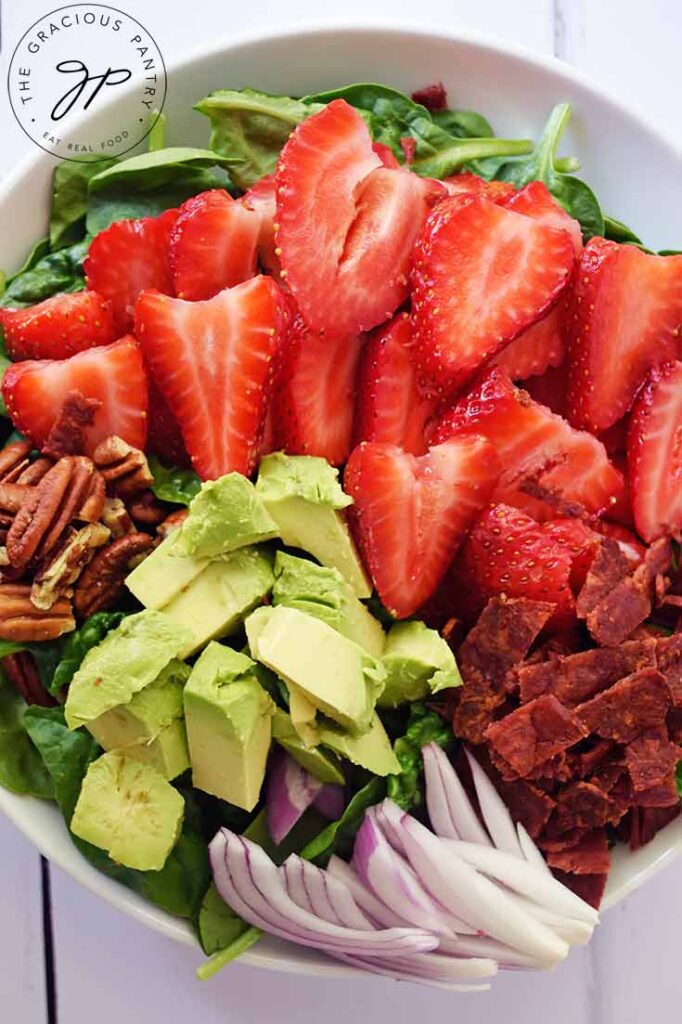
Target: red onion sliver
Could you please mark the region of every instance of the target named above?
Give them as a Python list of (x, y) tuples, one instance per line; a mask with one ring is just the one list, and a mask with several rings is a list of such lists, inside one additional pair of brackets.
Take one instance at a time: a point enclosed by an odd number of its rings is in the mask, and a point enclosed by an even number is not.
[(437, 835), (457, 840), (461, 838), (455, 826), (452, 818), (439, 763), (434, 753), (433, 747), (437, 745), (432, 743), (423, 747), (422, 752), (424, 768), (426, 804), (431, 825)]
[[(298, 855), (292, 854), (285, 863), (284, 867), (295, 865), (301, 876), (305, 890), (313, 907), (320, 915), (342, 926), (362, 930), (373, 931), (375, 927), (368, 917), (361, 911), (347, 886), (337, 878), (308, 861), (301, 859)], [(324, 902), (315, 896), (318, 891), (323, 894)]]
[(323, 783), (316, 779), (288, 754), (282, 749), (278, 748), (273, 751), (269, 766), (266, 793), (266, 813), (269, 832), (275, 844), (279, 845), (307, 809), (315, 800), (322, 788)]
[(451, 982), (435, 980), (423, 973), (419, 973), (419, 966), (411, 962), (408, 966), (396, 970), (375, 960), (347, 955), (338, 955), (333, 954), (335, 958), (348, 964), (379, 975), (385, 976), (397, 981), (405, 981), (417, 984), (425, 984), (432, 988), (437, 988), (447, 991), (470, 992), (489, 991), (490, 984), (474, 985), (463, 984)]
[(471, 772), (482, 816), (488, 831), (495, 847), (519, 858), (524, 859), (515, 826), (508, 810), (489, 778), (468, 750), (465, 750), (466, 755)]
[(387, 906), (361, 882), (354, 870), (345, 862), (335, 855), (330, 858), (327, 868), (327, 873), (333, 877), (339, 879), (348, 887), (358, 905), (376, 924), (386, 928), (405, 927), (406, 923), (394, 910)]
[(554, 877), (541, 852), (523, 825), (519, 821), (516, 826), (520, 845), (527, 862), (533, 866), (541, 870), (550, 877)]
[(543, 969), (545, 964), (523, 954), (509, 946), (487, 936), (464, 936), (448, 943), (446, 951), (461, 956), (468, 956), (495, 959), (503, 968), (526, 969)]
[(509, 889), (505, 888), (506, 893), (517, 902), (520, 907), (553, 930), (557, 935), (571, 945), (584, 945), (589, 942), (594, 931), (594, 927), (584, 922), (555, 913), (531, 899)]
[(444, 751), (436, 743), (430, 743), (429, 747), (440, 769), (444, 792), (450, 808), (450, 814), (455, 828), (462, 840), (489, 846), (491, 841), (485, 829), (482, 825), (469, 799), (455, 770)]
[(328, 783), (322, 784), (313, 801), (313, 807), (326, 818), (331, 821), (335, 821), (341, 817), (345, 808), (345, 798), (344, 787), (338, 784)]

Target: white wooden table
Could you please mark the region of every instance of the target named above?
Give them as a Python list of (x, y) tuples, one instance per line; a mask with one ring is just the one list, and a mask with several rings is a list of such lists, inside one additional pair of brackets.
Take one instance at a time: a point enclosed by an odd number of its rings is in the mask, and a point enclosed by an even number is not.
[[(62, 873), (42, 865), (37, 852), (4, 820), (0, 820), (0, 1021), (4, 1024), (113, 1024), (158, 1021), (168, 1024), (200, 1019), (203, 1024), (267, 1024), (289, 1020), (302, 1024), (345, 1024), (347, 1020), (396, 1024), (448, 1020), (537, 1024), (632, 1024), (644, 1019), (678, 1018), (682, 1001), (682, 863), (675, 866), (606, 917), (589, 949), (578, 951), (552, 975), (503, 975), (487, 995), (455, 996), (377, 979), (352, 981), (300, 978), (234, 965), (207, 984), (193, 978), (200, 955), (149, 932), (95, 898)], [(423, 24), (464, 27), (488, 32), (574, 63), (646, 112), (663, 127), (682, 138), (680, 103), (682, 96), (682, 6), (679, 0), (424, 0), (344, 0), (291, 0), (287, 2), (206, 0), (185, 5), (173, 0), (121, 0), (121, 5), (150, 28), (168, 59), (200, 42), (239, 29), (367, 16)], [(9, 53), (25, 29), (60, 0), (3, 0), (1, 69), (3, 82)], [(14, 165), (30, 146), (11, 117), (4, 87), (0, 87), (0, 175)]]

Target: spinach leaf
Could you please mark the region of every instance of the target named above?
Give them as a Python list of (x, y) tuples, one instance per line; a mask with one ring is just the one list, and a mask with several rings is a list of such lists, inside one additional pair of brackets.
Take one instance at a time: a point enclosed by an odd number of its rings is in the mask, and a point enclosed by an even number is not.
[(421, 175), (436, 178), (445, 178), (462, 169), (465, 165), (483, 158), (516, 156), (528, 153), (532, 150), (532, 143), (527, 140), (510, 140), (486, 137), (482, 138), (459, 138), (451, 135), (429, 118), (417, 118), (409, 124), (409, 135), (416, 140), (415, 156), (410, 166), (412, 170)]
[(410, 716), (405, 734), (394, 743), (394, 751), (402, 769), (400, 774), (389, 777), (387, 787), (389, 797), (405, 810), (409, 810), (422, 802), (421, 780), (423, 772), (422, 747), (429, 742), (435, 742), (445, 748), (453, 739), (452, 729), (435, 711), (428, 709), (423, 703), (414, 703), (410, 709)]
[(621, 243), (629, 243), (641, 245), (641, 240), (631, 229), (621, 222), (614, 218), (604, 215), (604, 237), (608, 239)]
[(7, 288), (15, 279), (33, 269), (36, 265), (50, 250), (50, 244), (48, 236), (40, 239), (33, 245), (26, 258), (22, 266), (13, 274), (6, 278), (5, 284)]
[(493, 137), (494, 133), (490, 124), (482, 115), (473, 111), (444, 109), (431, 112), (432, 119), (435, 123), (453, 136), (461, 138), (478, 138)]
[(70, 292), (82, 290), (85, 285), (82, 264), (89, 245), (89, 238), (77, 243), (40, 257), (29, 269), (23, 270), (13, 277), (0, 299), (0, 306), (14, 306), (21, 307), (39, 302), (59, 292)]
[(0, 669), (0, 786), (20, 794), (28, 794), (44, 799), (54, 799), (55, 793), (51, 776), (45, 766), (38, 750), (34, 745), (26, 729), (26, 717), (29, 711), (24, 701), (7, 680), (4, 673)]
[(160, 500), (187, 506), (200, 490), (201, 484), (200, 478), (193, 470), (177, 467), (166, 467), (154, 456), (149, 456), (149, 465), (154, 479), (151, 488), (156, 497)]
[(365, 810), (381, 801), (386, 795), (386, 779), (374, 777), (352, 797), (343, 814), (337, 821), (332, 822), (303, 848), (300, 856), (324, 866), (332, 853), (348, 853), (352, 846), (352, 842), (364, 818)]
[(156, 110), (151, 113), (152, 125), (148, 137), (148, 149), (150, 152), (165, 149), (166, 127), (166, 115), (162, 112)]
[(204, 896), (198, 918), (197, 929), (200, 943), (203, 950), (208, 956), (231, 945), (238, 938), (249, 929), (249, 925), (234, 912), (223, 900), (212, 882)]
[(682, 759), (678, 763), (676, 771), (676, 782), (677, 790), (681, 800), (682, 800)]
[(280, 151), (293, 128), (321, 107), (284, 96), (272, 96), (246, 87), (242, 90), (222, 90), (214, 92), (196, 104), (195, 109), (208, 117), (211, 123), (210, 148), (223, 159), (232, 180), (241, 189), (246, 189), (264, 176), (274, 172)]
[(319, 110), (319, 104), (326, 104), (336, 99), (342, 99), (365, 115), (374, 140), (391, 147), (398, 159), (405, 160), (400, 142), (401, 138), (410, 135), (410, 124), (418, 118), (430, 120), (431, 116), (426, 108), (410, 99), (406, 94), (387, 86), (374, 83), (358, 83), (304, 97), (303, 102)]
[(80, 163), (65, 160), (56, 167), (53, 176), (53, 193), (49, 233), (50, 248), (53, 252), (80, 241), (85, 234), (85, 221), (87, 206), (89, 181), (95, 176), (118, 161), (114, 158)]
[(109, 631), (117, 627), (125, 616), (124, 612), (99, 612), (89, 617), (80, 628), (66, 636), (63, 640), (58, 660), (47, 686), (50, 693), (56, 695), (69, 684), (88, 651), (99, 644)]
[(45, 708), (33, 706), (26, 711), (24, 722), (26, 731), (40, 753), (54, 785), (54, 795), (67, 824), (70, 823), (80, 792), (82, 780), (91, 761), (98, 757), (101, 751), (93, 737), (84, 729), (69, 731), (65, 725), (63, 707)]
[(499, 179), (511, 182), (519, 188), (534, 180), (542, 181), (557, 200), (568, 213), (580, 222), (585, 240), (604, 233), (604, 219), (598, 201), (590, 188), (581, 180), (563, 172), (557, 165), (556, 151), (571, 114), (570, 104), (558, 104), (552, 111), (541, 136), (531, 155), (525, 159), (510, 161), (504, 164), (495, 175)]

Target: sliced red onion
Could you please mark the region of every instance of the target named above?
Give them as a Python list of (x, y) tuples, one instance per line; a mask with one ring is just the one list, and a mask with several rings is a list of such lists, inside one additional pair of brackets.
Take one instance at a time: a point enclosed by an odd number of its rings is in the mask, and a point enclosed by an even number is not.
[(460, 958), (445, 956), (438, 952), (398, 958), (389, 965), (383, 966), (397, 967), (421, 977), (436, 981), (451, 982), (472, 981), (494, 977), (498, 972), (498, 965), (494, 960), (465, 958)]
[[(338, 878), (296, 855), (292, 854), (283, 865), (286, 877), (297, 872), (306, 898), (313, 910), (330, 921), (346, 927), (370, 931), (375, 929), (374, 924), (360, 909), (347, 885)], [(289, 893), (295, 902), (299, 901), (287, 885)]]
[[(284, 877), (284, 881), (287, 892), (291, 899), (302, 909), (314, 914), (316, 911), (303, 879), (303, 874), (298, 864), (289, 858), (279, 869)], [(332, 919), (332, 923), (339, 924), (334, 915)], [(318, 915), (328, 920), (324, 915)]]
[(348, 888), (357, 904), (376, 924), (386, 928), (405, 927), (406, 923), (394, 910), (387, 906), (380, 900), (361, 881), (353, 869), (344, 861), (334, 854), (330, 859), (326, 869), (328, 874), (342, 881)]
[(433, 751), (437, 744), (432, 743), (422, 747), (422, 754), (424, 767), (426, 804), (431, 825), (437, 835), (455, 840), (461, 839), (452, 817), (439, 762)]
[(345, 796), (344, 787), (338, 784), (328, 783), (322, 784), (313, 801), (313, 807), (323, 816), (331, 821), (335, 821), (341, 817), (345, 808)]
[(446, 951), (461, 956), (468, 956), (495, 959), (503, 968), (524, 969), (543, 969), (546, 964), (523, 954), (507, 945), (485, 936), (463, 936), (444, 947)]
[(543, 906), (557, 915), (572, 918), (593, 926), (599, 921), (598, 913), (578, 896), (551, 876), (522, 860), (505, 852), (468, 843), (447, 840), (443, 840), (446, 847), (478, 871)]
[(313, 776), (280, 747), (273, 751), (269, 767), (266, 794), (266, 814), (269, 831), (274, 843), (279, 845), (303, 814), (319, 795), (323, 784)]
[(517, 904), (487, 878), (481, 875), (453, 851), (454, 841), (440, 839), (410, 816), (406, 814), (403, 819), (403, 842), (410, 862), (431, 894), (454, 913), (482, 932), (549, 966), (562, 960), (568, 954), (568, 945), (544, 925), (519, 908)]
[(382, 965), (375, 960), (353, 956), (332, 954), (338, 959), (348, 964), (379, 975), (385, 976), (397, 981), (405, 981), (418, 984), (426, 984), (430, 987), (437, 988), (447, 991), (470, 992), (489, 991), (490, 984), (474, 985), (469, 985), (433, 979), (430, 971), (424, 971), (420, 964), (409, 961), (406, 965), (401, 961), (396, 966), (397, 970), (386, 964)]
[(215, 884), (224, 900), (249, 923), (280, 937), (315, 948), (361, 956), (390, 957), (430, 951), (437, 946), (437, 939), (429, 933), (415, 929), (395, 929), (364, 931), (333, 925), (300, 908), (288, 895), (278, 870), (261, 847), (223, 828), (213, 840), (209, 848)]
[[(487, 846), (491, 845), (491, 841), (476, 813), (457, 774), (444, 751), (435, 742), (422, 749), (422, 755), (428, 748), (429, 754), (437, 764), (439, 769), (443, 796), (448, 805), (453, 828), (462, 840)], [(427, 807), (429, 795), (427, 782)], [(434, 829), (439, 834), (434, 823)]]
[(528, 863), (541, 870), (550, 877), (554, 877), (541, 852), (521, 822), (517, 823), (517, 831), (519, 842), (525, 858)]
[(505, 888), (506, 893), (517, 902), (520, 907), (546, 925), (560, 937), (571, 945), (584, 945), (589, 942), (595, 927), (584, 922), (555, 913), (531, 899), (509, 889)]
[(468, 750), (465, 750), (466, 755), (471, 772), (482, 817), (495, 847), (521, 859), (524, 858), (514, 823), (506, 806), (488, 776)]

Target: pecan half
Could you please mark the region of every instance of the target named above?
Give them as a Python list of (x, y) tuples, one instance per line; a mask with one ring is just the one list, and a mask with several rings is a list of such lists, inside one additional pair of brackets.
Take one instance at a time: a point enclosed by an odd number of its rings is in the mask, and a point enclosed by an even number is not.
[(32, 654), (28, 652), (23, 652), (7, 656), (1, 661), (8, 679), (27, 704), (48, 707), (56, 706), (57, 702), (42, 686), (35, 660)]
[(6, 482), (2, 481), (0, 484), (0, 511), (11, 513), (16, 513), (19, 509), (31, 496), (33, 492), (33, 488), (28, 486), (11, 482)]
[(72, 586), (93, 557), (97, 549), (107, 542), (110, 536), (109, 530), (100, 523), (87, 525), (78, 531), (74, 531), (58, 551), (36, 575), (31, 588), (31, 601), (37, 608), (47, 611), (63, 596), (67, 594)]
[(110, 530), (113, 538), (117, 539), (136, 532), (136, 528), (122, 500), (117, 498), (106, 498), (104, 502), (101, 518), (102, 523)]
[(37, 484), (46, 474), (51, 469), (54, 464), (52, 460), (46, 457), (40, 457), (27, 465), (16, 479), (16, 483), (31, 486)]
[(188, 509), (177, 509), (165, 518), (156, 528), (156, 533), (163, 540), (175, 530), (179, 528), (187, 517), (188, 513)]
[(99, 521), (102, 515), (106, 496), (105, 489), (105, 483), (101, 474), (95, 469), (92, 476), (88, 492), (84, 502), (78, 513), (76, 518), (82, 521), (94, 523)]
[(143, 533), (135, 533), (119, 538), (98, 552), (82, 574), (76, 586), (74, 594), (74, 607), (77, 617), (82, 620), (95, 613), (111, 607), (118, 599), (123, 592), (125, 579), (131, 570), (151, 552), (155, 545), (153, 538)]
[(32, 449), (30, 443), (25, 441), (17, 441), (9, 444), (0, 452), (0, 480), (8, 482), (14, 481), (24, 468), (28, 462), (28, 458)]
[(151, 490), (145, 490), (127, 505), (130, 516), (136, 525), (150, 529), (158, 527), (167, 517), (167, 509), (156, 498)]
[(21, 642), (36, 642), (56, 639), (60, 636), (75, 629), (75, 621), (73, 615), (71, 601), (65, 598), (59, 599), (49, 611), (41, 611), (30, 600), (30, 585), (13, 583), (2, 583), (0, 587), (0, 639)]
[(72, 390), (66, 396), (56, 419), (42, 448), (43, 453), (55, 459), (68, 455), (83, 454), (86, 428), (92, 426), (96, 414), (103, 404), (99, 399), (87, 398), (78, 390)]
[(99, 444), (93, 454), (93, 460), (105, 480), (108, 493), (113, 496), (126, 497), (139, 493), (149, 487), (153, 480), (145, 454), (138, 449), (132, 447), (117, 435), (112, 435)]

